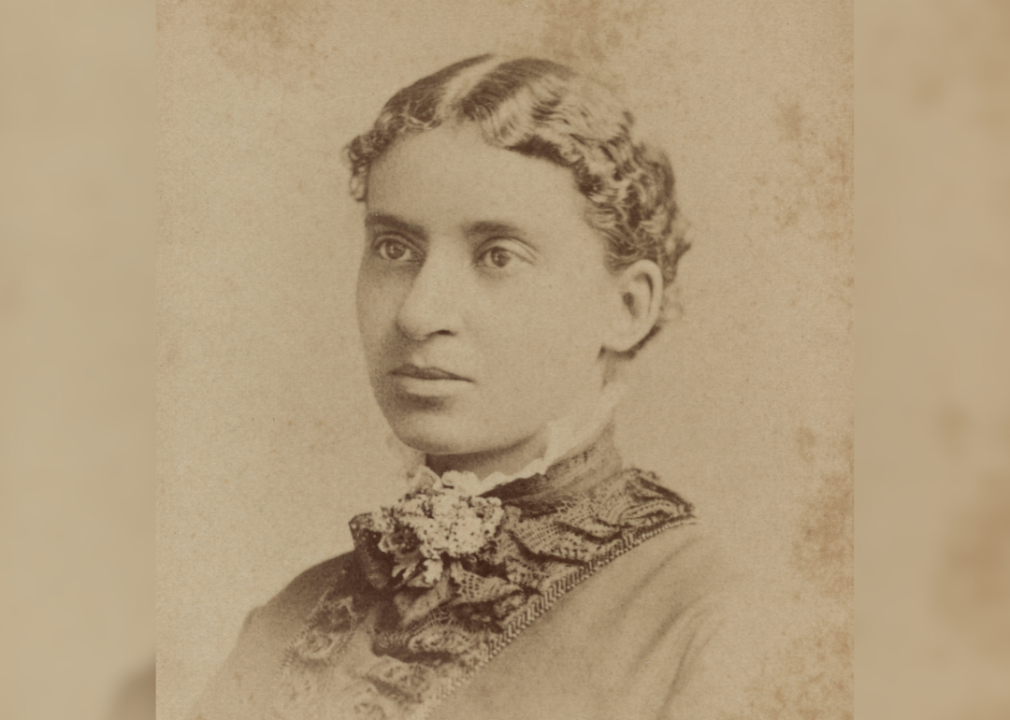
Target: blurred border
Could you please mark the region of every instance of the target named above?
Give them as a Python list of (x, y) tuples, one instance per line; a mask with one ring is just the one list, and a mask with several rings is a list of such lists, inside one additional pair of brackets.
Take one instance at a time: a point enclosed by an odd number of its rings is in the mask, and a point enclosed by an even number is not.
[(152, 664), (154, 647), (153, 300), (154, 187), (153, 182), (154, 52), (154, 6), (129, 0), (58, 1), (7, 0), (0, 4), (0, 619), (0, 717), (22, 720), (58, 718), (104, 719), (117, 710), (124, 719), (154, 687), (135, 686), (124, 694), (124, 683)]
[(856, 571), (857, 673), (856, 718), (1010, 719), (1010, 461), (1010, 63), (1010, 3), (1000, 0), (897, 2), (860, 2), (857, 14), (857, 302)]
[[(906, 2), (857, 3), (857, 534), (857, 718), (1010, 719), (1010, 541), (1010, 407), (1008, 330), (1010, 250), (1010, 5), (1004, 0)], [(9, 0), (0, 6), (0, 568), (0, 718), (100, 718), (144, 711), (153, 638), (153, 109), (154, 9), (152, 3)]]

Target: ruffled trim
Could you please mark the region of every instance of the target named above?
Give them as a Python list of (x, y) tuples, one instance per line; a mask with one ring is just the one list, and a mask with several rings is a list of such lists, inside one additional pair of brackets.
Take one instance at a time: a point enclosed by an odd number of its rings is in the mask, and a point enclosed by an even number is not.
[[(495, 472), (480, 480), (480, 487), (476, 494), (485, 494), (503, 485), (519, 480), (545, 475), (554, 464), (574, 451), (597, 437), (612, 420), (617, 407), (627, 391), (626, 385), (617, 381), (613, 381), (605, 385), (599, 400), (591, 413), (584, 417), (572, 415), (553, 420), (547, 424), (547, 444), (543, 456), (533, 460), (518, 472), (510, 474)], [(401, 459), (403, 476), (407, 479), (414, 478), (421, 469), (425, 467), (426, 457), (424, 453), (406, 445), (394, 435), (390, 435), (386, 443)]]
[[(537, 495), (504, 499), (504, 517), (491, 542), (474, 556), (452, 559), (435, 588), (398, 587), (392, 580), (393, 560), (378, 547), (382, 535), (371, 528), (371, 515), (361, 515), (351, 523), (358, 561), (355, 593), (343, 582), (326, 594), (309, 618), (303, 632), (289, 649), (284, 669), (284, 691), (277, 709), (282, 717), (298, 718), (331, 717), (366, 718), (419, 718), (476, 672), (558, 599), (615, 558), (661, 531), (693, 520), (692, 506), (657, 483), (654, 475), (632, 469), (618, 473), (586, 490), (547, 500)], [(358, 643), (368, 643), (365, 663), (339, 662)], [(587, 452), (582, 464), (606, 463), (608, 454)], [(546, 478), (532, 478), (532, 488)]]

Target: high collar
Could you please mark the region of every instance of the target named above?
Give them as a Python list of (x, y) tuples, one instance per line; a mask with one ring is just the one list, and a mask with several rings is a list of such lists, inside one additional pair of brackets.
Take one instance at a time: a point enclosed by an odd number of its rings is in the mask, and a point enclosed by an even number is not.
[(618, 474), (622, 468), (622, 460), (615, 443), (614, 423), (611, 421), (594, 437), (582, 443), (548, 467), (546, 471), (524, 478), (520, 478), (494, 488), (484, 495), (490, 498), (499, 498), (504, 505), (516, 505), (528, 510), (544, 509), (564, 503)]
[(382, 549), (384, 539), (401, 544), (409, 533), (422, 543), (432, 529), (426, 521), (405, 524), (393, 533), (375, 513), (363, 514), (351, 522), (356, 544), (356, 560), (322, 598), (286, 654), (284, 687), (278, 706), (282, 717), (323, 717), (359, 717), (374, 711), (377, 717), (421, 717), (444, 697), (488, 662), (566, 594), (620, 556), (665, 530), (693, 521), (691, 505), (655, 482), (655, 475), (631, 468), (620, 471), (620, 459), (613, 444), (613, 428), (609, 425), (599, 435), (551, 465), (546, 472), (499, 487), (485, 495), (448, 498), (460, 508), (478, 506), (501, 518), (489, 541), (472, 553), (445, 550), (437, 560), (443, 570), (432, 586), (412, 586), (394, 577), (394, 557)]
[[(604, 388), (594, 408), (585, 416), (567, 415), (548, 423), (546, 448), (542, 456), (533, 460), (518, 472), (512, 473), (494, 472), (480, 480), (480, 491), (475, 494), (490, 495), (500, 487), (522, 481), (522, 487), (528, 486), (530, 481), (539, 488), (545, 478), (558, 476), (558, 466), (589, 448), (599, 440), (609, 443), (610, 451), (614, 452), (612, 427), (616, 409), (626, 392), (626, 386), (618, 381), (611, 381)], [(391, 434), (387, 444), (401, 457), (404, 477), (411, 480), (426, 463), (425, 454), (406, 445)], [(563, 474), (567, 480), (572, 468), (568, 467)]]

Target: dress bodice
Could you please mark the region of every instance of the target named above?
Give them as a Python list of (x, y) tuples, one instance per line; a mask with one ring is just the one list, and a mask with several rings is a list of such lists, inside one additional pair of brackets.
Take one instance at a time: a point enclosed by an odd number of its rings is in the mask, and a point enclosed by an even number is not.
[(717, 635), (727, 633), (727, 600), (741, 597), (731, 565), (697, 525), (691, 505), (659, 484), (653, 474), (622, 466), (609, 426), (598, 438), (538, 474), (493, 488), (477, 502), (457, 498), (464, 513), (475, 507), (495, 524), (478, 545), (461, 544), (461, 552), (426, 553), (434, 572), (405, 572), (402, 555), (419, 544), (403, 541), (377, 513), (360, 515), (351, 522), (356, 551), (310, 570), (247, 621), (239, 645), (198, 706), (195, 720), (274, 718), (292, 720), (561, 717), (688, 718), (711, 699), (704, 683), (715, 674), (723, 682), (736, 648), (718, 668), (712, 661)]
[(422, 718), (471, 678), (556, 603), (558, 599), (613, 560), (659, 532), (694, 519), (689, 504), (656, 483), (654, 477), (635, 469), (623, 470), (609, 427), (598, 439), (539, 474), (495, 488), (485, 498), (501, 517), (496, 529), (478, 551), (438, 560), (441, 574), (428, 582), (409, 583), (396, 576), (394, 555), (383, 549), (383, 537), (374, 514), (359, 515), (352, 522), (356, 562), (348, 564), (345, 577), (330, 588), (310, 615), (302, 632), (286, 653), (277, 711), (280, 716), (300, 720), (326, 708), (322, 716), (356, 718)]

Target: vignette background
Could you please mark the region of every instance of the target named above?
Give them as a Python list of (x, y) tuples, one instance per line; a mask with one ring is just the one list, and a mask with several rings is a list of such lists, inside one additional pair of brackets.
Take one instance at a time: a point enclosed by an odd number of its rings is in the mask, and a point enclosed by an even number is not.
[(362, 239), (360, 208), (349, 199), (342, 146), (370, 125), (386, 98), (405, 85), (458, 59), (490, 51), (544, 56), (570, 63), (615, 86), (635, 112), (644, 131), (671, 155), (695, 246), (683, 260), (678, 314), (632, 368), (630, 393), (619, 416), (619, 441), (629, 462), (654, 470), (728, 535), (732, 548), (797, 606), (795, 637), (787, 655), (790, 713), (814, 706), (841, 718), (851, 704), (853, 391), (852, 90), (852, 9), (843, 2), (492, 1), (352, 4), (321, 0), (216, 3), (166, 0), (159, 4), (158, 483), (158, 717), (180, 718), (234, 642), (244, 614), (276, 593), (301, 570), (349, 548), (349, 517), (400, 495), (395, 459), (386, 448), (386, 426), (372, 399), (359, 349), (354, 311), (354, 284)]
[[(128, 681), (150, 661), (153, 645), (153, 159), (154, 6), (144, 0), (8, 0), (0, 9), (0, 429), (0, 717), (33, 719), (100, 718), (153, 718), (151, 680)], [(857, 461), (857, 718), (1008, 719), (1010, 560), (1005, 551), (1010, 460), (1008, 387), (1008, 168), (1010, 164), (1010, 20), (1005, 3), (993, 0), (857, 1), (858, 408)]]

